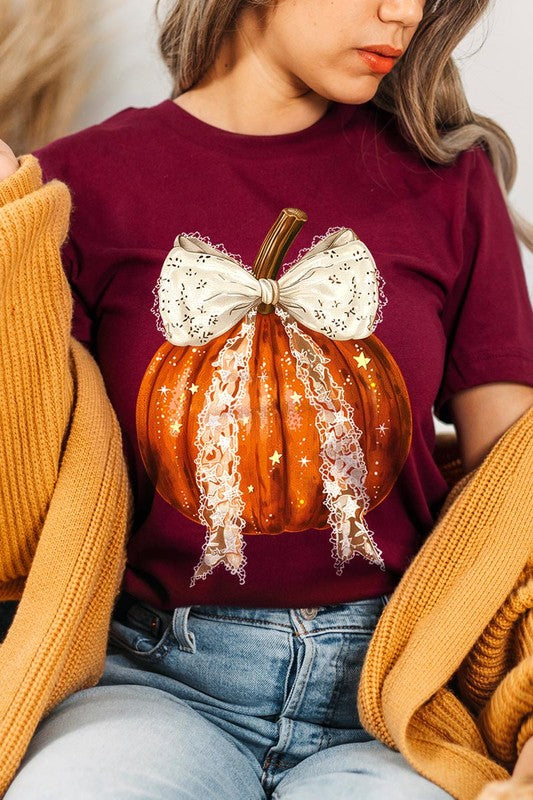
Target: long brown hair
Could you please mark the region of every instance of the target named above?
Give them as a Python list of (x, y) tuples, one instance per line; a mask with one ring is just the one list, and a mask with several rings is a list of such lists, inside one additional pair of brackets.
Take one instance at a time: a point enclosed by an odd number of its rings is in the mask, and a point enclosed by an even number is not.
[[(405, 54), (391, 73), (383, 78), (372, 102), (396, 116), (403, 135), (414, 144), (422, 156), (435, 163), (444, 164), (452, 162), (459, 153), (478, 143), (486, 148), (505, 197), (517, 236), (533, 251), (533, 226), (519, 215), (509, 202), (507, 195), (515, 180), (517, 166), (516, 151), (507, 133), (493, 120), (472, 111), (467, 100), (459, 73), (452, 57), (453, 50), (485, 12), (491, 0), (427, 0), (423, 18)], [(241, 10), (246, 6), (267, 7), (277, 0), (175, 0), (160, 27), (159, 46), (162, 57), (173, 79), (172, 97), (177, 96), (193, 86), (211, 67), (223, 37), (235, 24)], [(161, 3), (156, 1), (156, 15)]]

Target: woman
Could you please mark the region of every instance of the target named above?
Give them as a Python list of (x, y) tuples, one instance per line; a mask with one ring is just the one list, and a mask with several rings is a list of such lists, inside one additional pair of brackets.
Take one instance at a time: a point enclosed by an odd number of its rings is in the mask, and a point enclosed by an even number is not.
[[(457, 426), (464, 467), (472, 470), (532, 401), (531, 316), (515, 236), (489, 157), (475, 142), (486, 142), (497, 173), (510, 183), (512, 147), (500, 129), (470, 113), (450, 60), (451, 50), (481, 13), (470, 2), (406, 0), (260, 3), (189, 1), (172, 8), (161, 36), (162, 52), (176, 80), (176, 97), (150, 109), (127, 109), (106, 122), (35, 152), (46, 179), (61, 178), (73, 193), (74, 213), (63, 260), (75, 297), (74, 334), (95, 355), (122, 427), (135, 499), (135, 514), (122, 595), (115, 610), (106, 669), (97, 687), (72, 694), (41, 723), (6, 798), (64, 797), (134, 797), (271, 797), (287, 800), (314, 797), (449, 797), (362, 729), (355, 709), (356, 680), (375, 624), (388, 598), (434, 520), (447, 489), (433, 459), (432, 409)], [(304, 209), (308, 218), (299, 242), (308, 249), (333, 226), (353, 228), (377, 259), (388, 303), (377, 331), (405, 378), (412, 414), (412, 443), (405, 465), (386, 499), (368, 514), (368, 535), (383, 559), (351, 558), (334, 574), (328, 535), (312, 530), (246, 538), (247, 559), (235, 563), (218, 550), (197, 563), (203, 531), (161, 497), (146, 473), (136, 439), (135, 406), (147, 365), (161, 343), (148, 303), (170, 244), (178, 231), (198, 231), (196, 240), (252, 264), (263, 236), (283, 206)], [(5, 150), (4, 178), (20, 164)], [(516, 232), (531, 242), (531, 230), (517, 219)], [(274, 450), (272, 468), (287, 454)], [(366, 354), (359, 369), (372, 368)]]

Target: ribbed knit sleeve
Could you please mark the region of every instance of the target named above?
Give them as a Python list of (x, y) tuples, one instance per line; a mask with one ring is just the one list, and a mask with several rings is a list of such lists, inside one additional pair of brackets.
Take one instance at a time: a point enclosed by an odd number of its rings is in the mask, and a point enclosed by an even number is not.
[(63, 441), (70, 414), (74, 389), (69, 367), (69, 349), (71, 314), (70, 290), (63, 271), (53, 267), (60, 264), (59, 248), (67, 233), (70, 208), (70, 195), (67, 187), (57, 180), (43, 186), (39, 163), (32, 155), (20, 157), (21, 167), (0, 185), (0, 476), (0, 600), (18, 597), (28, 570), (57, 478)]
[(103, 671), (110, 614), (119, 588), (125, 561), (125, 539), (131, 521), (132, 501), (120, 430), (97, 363), (84, 346), (71, 337), (72, 299), (58, 250), (67, 233), (71, 205), (68, 187), (57, 179), (43, 185), (38, 162), (32, 154), (20, 157), (21, 168), (0, 185), (0, 599), (20, 598), (16, 615), (0, 648), (0, 796), (4, 795), (42, 716), (69, 693), (96, 683)]

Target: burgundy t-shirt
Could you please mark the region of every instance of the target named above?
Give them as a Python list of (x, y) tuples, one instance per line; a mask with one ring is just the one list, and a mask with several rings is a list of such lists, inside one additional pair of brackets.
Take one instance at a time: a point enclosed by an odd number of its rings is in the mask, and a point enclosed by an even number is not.
[[(147, 602), (164, 609), (185, 605), (218, 604), (248, 607), (303, 607), (353, 601), (392, 591), (431, 527), (448, 490), (432, 456), (435, 438), (431, 407), (441, 419), (450, 422), (448, 400), (458, 390), (493, 381), (533, 382), (532, 316), (517, 241), (488, 157), (480, 146), (463, 153), (449, 167), (427, 163), (400, 137), (394, 120), (371, 105), (333, 104), (322, 118), (303, 131), (267, 136), (235, 134), (206, 124), (167, 99), (149, 108), (126, 108), (105, 121), (35, 151), (47, 180), (57, 177), (68, 185), (74, 198), (70, 232), (61, 254), (75, 301), (73, 332), (94, 353), (119, 420), (135, 498), (135, 515), (123, 588)], [(135, 409), (142, 378), (154, 354), (165, 341), (154, 314), (154, 291), (164, 260), (179, 233), (198, 234), (251, 266), (267, 232), (283, 207), (301, 208), (309, 217), (286, 255), (285, 266), (331, 228), (351, 227), (370, 250), (382, 275), (387, 303), (375, 333), (398, 364), (408, 389), (413, 419), (412, 444), (406, 461), (388, 497), (366, 516), (384, 558), (385, 571), (356, 554), (337, 575), (331, 553), (331, 528), (246, 537), (246, 581), (242, 583), (221, 565), (190, 589), (190, 579), (201, 555), (206, 531), (163, 499), (147, 475), (137, 443)]]

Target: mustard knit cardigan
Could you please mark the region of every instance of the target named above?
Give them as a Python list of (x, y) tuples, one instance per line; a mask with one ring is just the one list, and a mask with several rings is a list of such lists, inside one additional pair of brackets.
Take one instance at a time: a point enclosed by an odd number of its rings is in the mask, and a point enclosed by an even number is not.
[[(6, 791), (41, 717), (70, 692), (97, 683), (103, 669), (109, 620), (124, 568), (125, 539), (132, 521), (132, 500), (118, 424), (97, 365), (87, 350), (71, 336), (72, 298), (59, 256), (68, 229), (71, 200), (67, 185), (55, 180), (43, 185), (40, 165), (33, 155), (23, 155), (18, 170), (0, 185), (0, 600), (20, 599), (19, 608), (0, 651), (0, 796)], [(406, 574), (384, 612), (370, 646), (359, 690), (360, 715), (366, 727), (390, 746), (400, 749), (414, 767), (460, 800), (472, 800), (488, 780), (506, 778), (525, 739), (533, 734), (533, 559), (532, 535), (533, 409), (510, 428), (476, 471), (465, 477), (450, 494), (438, 524)]]

